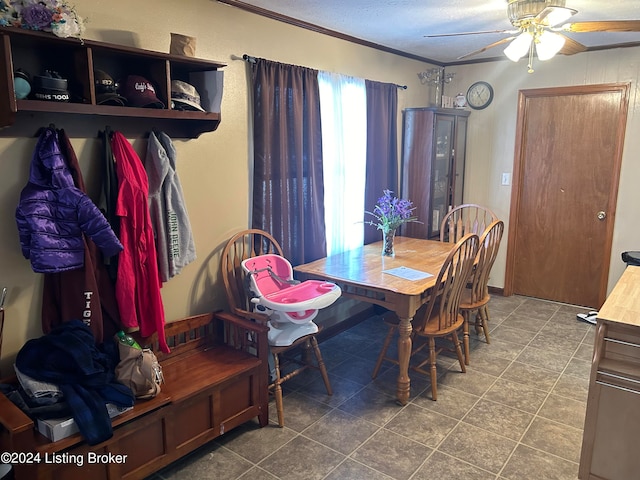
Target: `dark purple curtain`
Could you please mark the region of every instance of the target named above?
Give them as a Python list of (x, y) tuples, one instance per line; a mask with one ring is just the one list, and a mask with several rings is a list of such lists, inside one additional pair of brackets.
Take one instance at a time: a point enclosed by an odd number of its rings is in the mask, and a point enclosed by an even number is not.
[(274, 62), (258, 58), (251, 67), (252, 71), (254, 120), (254, 160), (252, 226), (269, 232), (280, 242), (285, 256), (294, 266), (326, 256), (326, 247), (324, 217), (324, 198), (320, 110), (317, 70)]
[[(376, 202), (383, 194), (383, 190), (389, 189), (399, 196), (398, 186), (397, 135), (397, 86), (393, 84), (377, 82), (366, 80), (367, 110), (367, 144), (365, 198), (365, 209), (372, 212)], [(381, 240), (383, 234), (373, 226), (365, 226), (364, 243), (366, 244)]]

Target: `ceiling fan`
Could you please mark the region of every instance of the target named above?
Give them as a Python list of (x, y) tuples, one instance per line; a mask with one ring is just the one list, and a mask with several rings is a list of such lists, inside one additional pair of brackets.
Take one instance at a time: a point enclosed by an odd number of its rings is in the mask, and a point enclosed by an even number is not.
[(493, 47), (508, 44), (504, 51), (505, 55), (514, 62), (528, 54), (529, 60), (528, 68), (529, 74), (533, 72), (533, 62), (534, 50), (539, 60), (548, 60), (558, 53), (570, 55), (588, 50), (586, 46), (561, 33), (564, 32), (640, 32), (640, 20), (602, 21), (594, 21), (563, 23), (576, 14), (577, 10), (565, 6), (566, 0), (507, 0), (507, 11), (509, 20), (515, 28), (510, 30), (501, 30), (424, 35), (428, 38), (495, 33), (509, 34), (510, 36), (457, 58), (461, 60), (482, 53)]

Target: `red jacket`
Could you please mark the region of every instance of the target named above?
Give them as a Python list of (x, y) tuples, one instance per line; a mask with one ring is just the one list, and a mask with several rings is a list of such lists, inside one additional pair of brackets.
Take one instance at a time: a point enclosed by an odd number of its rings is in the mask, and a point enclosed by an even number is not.
[(157, 331), (160, 349), (165, 352), (169, 352), (164, 335), (165, 315), (160, 290), (161, 284), (158, 271), (156, 252), (148, 205), (148, 178), (142, 162), (130, 144), (120, 132), (113, 132), (111, 144), (115, 161), (118, 180), (118, 194), (116, 214), (120, 219), (120, 240), (124, 247), (119, 257), (116, 285), (116, 296), (123, 326), (130, 328), (139, 326), (141, 335), (147, 337)]

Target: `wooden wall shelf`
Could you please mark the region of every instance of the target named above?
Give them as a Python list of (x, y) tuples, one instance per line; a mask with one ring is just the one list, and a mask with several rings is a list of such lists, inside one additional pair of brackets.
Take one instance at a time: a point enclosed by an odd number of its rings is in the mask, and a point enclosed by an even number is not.
[[(190, 57), (185, 57), (96, 41), (60, 38), (50, 33), (32, 31), (9, 27), (0, 27), (0, 100), (0, 128), (10, 127), (23, 118), (31, 122), (46, 118), (42, 114), (70, 114), (83, 116), (81, 120), (92, 119), (108, 123), (115, 129), (119, 129), (118, 123), (119, 119), (136, 119), (138, 134), (146, 132), (157, 126), (154, 122), (158, 120), (171, 131), (167, 133), (187, 138), (197, 138), (201, 133), (217, 130), (221, 117), (220, 112), (177, 111), (170, 108), (171, 80), (181, 80), (193, 84), (189, 74), (218, 70), (226, 65), (222, 63)], [(94, 69), (103, 70), (116, 80), (132, 74), (143, 76), (154, 84), (158, 98), (165, 104), (165, 109), (102, 105), (97, 105), (94, 75)], [(16, 100), (13, 80), (14, 69), (24, 69), (32, 76), (41, 74), (47, 69), (54, 70), (69, 81), (70, 102), (45, 101), (30, 99)], [(50, 123), (48, 116), (46, 121), (39, 124)]]

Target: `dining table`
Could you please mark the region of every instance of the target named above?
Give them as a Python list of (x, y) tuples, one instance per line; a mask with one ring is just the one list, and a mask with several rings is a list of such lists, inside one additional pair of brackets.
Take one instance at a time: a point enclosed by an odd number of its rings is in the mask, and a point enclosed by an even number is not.
[(394, 243), (395, 254), (391, 256), (382, 256), (382, 241), (372, 243), (294, 267), (296, 278), (301, 280), (318, 279), (333, 282), (341, 288), (343, 296), (381, 306), (394, 312), (399, 318), (398, 356), (399, 366), (396, 396), (397, 402), (404, 406), (408, 401), (410, 393), (409, 363), (412, 344), (412, 320), (417, 310), (428, 301), (440, 270), (455, 244), (439, 241), (397, 236)]

